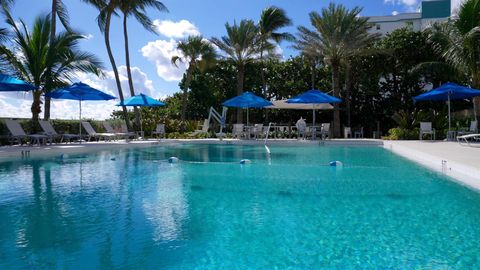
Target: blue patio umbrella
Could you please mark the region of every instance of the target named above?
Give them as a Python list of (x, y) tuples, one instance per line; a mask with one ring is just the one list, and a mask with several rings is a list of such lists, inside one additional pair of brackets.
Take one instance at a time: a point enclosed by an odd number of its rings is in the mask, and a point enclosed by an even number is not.
[[(416, 101), (447, 101), (448, 105), (448, 111), (449, 131), (451, 127), (451, 113), (450, 106), (451, 100), (456, 100), (469, 99), (480, 95), (480, 90), (470, 88), (453, 83), (446, 83), (441, 86), (435, 89), (433, 89), (427, 92), (417, 96), (413, 98), (415, 102)], [(475, 107), (474, 110), (475, 113)]]
[(38, 88), (37, 87), (22, 80), (4, 74), (0, 74), (0, 91), (5, 91), (9, 92), (14, 91), (28, 91), (35, 90)]
[(244, 92), (244, 93), (236, 97), (230, 99), (224, 102), (223, 103), (222, 105), (226, 107), (246, 108), (247, 110), (247, 125), (248, 127), (249, 119), (249, 114), (248, 109), (251, 108), (261, 108), (274, 105), (269, 101), (268, 101), (261, 97), (257, 96), (254, 94), (250, 92)]
[(292, 98), (287, 100), (287, 103), (289, 103), (312, 104), (313, 116), (313, 126), (315, 126), (315, 105), (329, 103), (338, 103), (342, 102), (342, 100), (336, 97), (327, 94), (315, 89), (313, 89), (305, 92)]
[[(140, 107), (158, 107), (165, 106), (166, 104), (150, 97), (144, 94), (141, 94), (130, 97), (122, 102), (120, 102), (115, 106), (121, 106)], [(141, 132), (143, 133), (142, 121), (140, 124)]]
[(81, 122), (81, 118), (82, 112), (81, 105), (82, 101), (87, 100), (94, 101), (109, 100), (116, 99), (116, 97), (108, 94), (96, 89), (89, 86), (89, 85), (79, 82), (66, 87), (55, 90), (44, 95), (51, 98), (56, 99), (79, 100), (79, 122), (80, 120), (79, 126), (80, 138), (82, 133)]

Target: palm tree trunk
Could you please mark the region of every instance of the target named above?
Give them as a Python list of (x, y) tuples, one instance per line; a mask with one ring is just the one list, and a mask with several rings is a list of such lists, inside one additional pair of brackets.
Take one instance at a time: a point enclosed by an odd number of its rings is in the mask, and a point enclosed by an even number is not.
[[(125, 48), (125, 55), (127, 70), (128, 80), (131, 97), (135, 95), (135, 93), (131, 71), (131, 67), (129, 53), (128, 28), (127, 30), (127, 16), (128, 15), (124, 14), (123, 21), (124, 38)], [(139, 129), (141, 124), (140, 121), (140, 115), (139, 111), (137, 107), (134, 107), (135, 121), (137, 128), (138, 129)]]
[(37, 125), (39, 120), (39, 116), (41, 112), (41, 97), (42, 91), (40, 90), (38, 90), (33, 92), (33, 102), (31, 106), (32, 118), (33, 126), (34, 130)]
[[(474, 112), (475, 120), (478, 120), (478, 118), (480, 115), (480, 97), (475, 97), (473, 98), (474, 108)], [(472, 87), (476, 89), (480, 89), (480, 73), (478, 74), (473, 74), (472, 79)]]
[[(336, 98), (340, 96), (340, 90), (339, 63), (334, 61), (331, 65), (332, 67), (332, 82), (333, 94)], [(335, 102), (334, 106), (333, 127), (334, 137), (340, 137), (340, 117), (339, 104)]]
[(316, 75), (316, 60), (312, 60), (311, 65), (311, 89), (315, 89)]
[[(265, 69), (263, 53), (263, 41), (262, 43), (262, 48), (260, 51), (260, 55), (261, 71), (262, 89), (262, 93), (266, 99), (270, 99), (269, 98), (267, 94), (267, 86), (265, 73)], [(268, 123), (269, 121), (269, 110), (264, 110), (265, 116), (264, 114), (265, 123)]]
[[(112, 12), (108, 12), (106, 19), (104, 38), (105, 43), (109, 59), (113, 69), (117, 87), (119, 96), (121, 101), (123, 102), (124, 98), (117, 67), (113, 55), (110, 44), (110, 40), (109, 36), (111, 19)], [(128, 116), (127, 110), (125, 106), (122, 106), (122, 108), (126, 124), (129, 129), (130, 127), (130, 122)]]
[(351, 91), (353, 86), (351, 65), (350, 61), (347, 61), (346, 68), (345, 80), (346, 104), (347, 122), (347, 126), (351, 128)]
[[(239, 63), (237, 66), (238, 71), (237, 76), (237, 95), (239, 95), (243, 94), (244, 76), (245, 70), (245, 66), (243, 63)], [(238, 108), (237, 111), (237, 123), (243, 123), (243, 110), (242, 108)]]
[[(52, 44), (54, 39), (55, 39), (56, 29), (56, 24), (57, 4), (57, 0), (52, 0), (51, 17), (50, 41), (50, 45)], [(49, 121), (50, 117), (51, 98), (47, 97), (45, 97), (44, 112), (44, 119)], [(45, 91), (48, 92), (52, 89), (50, 89), (46, 88)], [(49, 78), (48, 77), (47, 75), (47, 81)]]
[(183, 92), (182, 101), (181, 120), (183, 122), (185, 122), (186, 118), (186, 113), (188, 102), (188, 89), (189, 89), (192, 78), (193, 72), (194, 61), (191, 61), (188, 68), (186, 76), (186, 79)]

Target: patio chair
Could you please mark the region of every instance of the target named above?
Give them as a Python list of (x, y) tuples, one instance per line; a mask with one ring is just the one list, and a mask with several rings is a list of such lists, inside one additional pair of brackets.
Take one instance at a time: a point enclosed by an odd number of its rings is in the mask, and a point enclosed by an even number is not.
[(304, 122), (298, 122), (296, 123), (297, 135), (297, 139), (304, 138), (302, 139), (306, 139), (307, 134), (307, 130), (306, 123)]
[(198, 135), (203, 134), (207, 135), (208, 134), (209, 124), (209, 120), (207, 119), (205, 119), (202, 125), (199, 126), (200, 129), (198, 129), (191, 133), (192, 136), (194, 136)]
[(354, 138), (364, 138), (364, 129), (365, 128), (361, 127), (355, 131), (354, 134)]
[(423, 135), (431, 135), (431, 140), (435, 140), (435, 129), (432, 128), (432, 123), (430, 122), (420, 122), (420, 129), (419, 134), (420, 140), (423, 140)]
[(262, 138), (264, 138), (266, 135), (266, 133), (264, 129), (264, 125), (262, 124), (255, 124), (253, 129), (252, 131), (252, 135), (253, 135), (255, 139)]
[(116, 132), (109, 122), (105, 121), (103, 121), (102, 124), (106, 131), (111, 134), (116, 134), (114, 135), (118, 138), (123, 138), (127, 139), (131, 136), (127, 133), (120, 132)]
[(164, 138), (166, 133), (165, 130), (165, 124), (157, 124), (155, 131), (152, 132), (152, 135), (154, 135), (158, 138)]
[(10, 119), (5, 119), (4, 121), (11, 135), (9, 138), (11, 144), (16, 141), (21, 145), (23, 144), (21, 139), (29, 139), (30, 144), (34, 145), (35, 144), (45, 144), (49, 141), (51, 143), (52, 143), (52, 139), (48, 136), (43, 134), (26, 134), (25, 132), (18, 121)]
[(457, 136), (461, 136), (470, 134), (474, 134), (477, 133), (478, 127), (478, 122), (475, 120), (470, 122), (470, 126), (468, 130), (466, 131), (459, 131), (457, 134)]
[(245, 124), (233, 124), (233, 128), (232, 133), (234, 138), (240, 139), (245, 136), (244, 125)]
[(130, 131), (129, 131), (127, 126), (125, 122), (122, 122), (120, 126), (121, 130), (122, 133), (127, 134), (125, 135), (129, 137), (127, 138), (131, 138), (135, 139), (139, 137), (138, 133)]
[(344, 138), (351, 138), (352, 136), (352, 134), (351, 127), (344, 127)]
[(80, 136), (76, 134), (66, 134), (68, 133), (61, 134), (57, 133), (57, 132), (49, 121), (41, 120), (39, 120), (39, 123), (44, 132), (44, 134), (52, 138), (53, 139), (60, 139), (60, 143), (61, 143), (65, 140), (66, 142), (70, 142), (75, 139), (80, 139)]
[(87, 141), (91, 141), (92, 138), (96, 138), (98, 142), (102, 137), (105, 141), (111, 141), (109, 140), (114, 139), (114, 141), (117, 137), (118, 136), (113, 133), (97, 133), (93, 128), (89, 122), (83, 122), (81, 123), (87, 134)]
[(326, 139), (326, 137), (330, 138), (330, 123), (323, 123), (321, 124), (321, 128), (320, 132), (321, 138), (322, 140)]

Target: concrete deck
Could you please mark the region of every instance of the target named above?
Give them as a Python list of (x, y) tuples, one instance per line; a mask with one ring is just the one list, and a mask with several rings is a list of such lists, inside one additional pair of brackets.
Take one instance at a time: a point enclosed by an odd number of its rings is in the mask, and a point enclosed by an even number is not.
[(384, 148), (433, 170), (444, 174), (463, 184), (478, 190), (480, 190), (480, 145), (463, 146), (456, 142), (426, 141), (384, 141)]

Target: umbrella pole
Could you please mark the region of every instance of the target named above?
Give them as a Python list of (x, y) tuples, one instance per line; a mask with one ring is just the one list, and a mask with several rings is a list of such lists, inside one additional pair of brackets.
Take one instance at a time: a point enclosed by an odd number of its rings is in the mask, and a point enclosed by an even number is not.
[(475, 98), (472, 98), (473, 107), (474, 117), (475, 121), (477, 121), (477, 111), (475, 102)]
[(82, 114), (81, 99), (79, 101), (79, 134), (80, 139), (79, 141), (81, 145), (82, 139), (82, 129), (81, 118)]
[(247, 126), (249, 126), (249, 109), (247, 106)]
[(448, 118), (449, 126), (448, 131), (452, 130), (451, 129), (451, 107), (450, 102), (451, 104), (450, 97), (450, 93), (448, 96)]
[(312, 136), (313, 140), (316, 140), (316, 132), (317, 134), (315, 125), (316, 119), (315, 109), (314, 106), (316, 105), (312, 105), (313, 117), (313, 121), (312, 132), (313, 132)]

